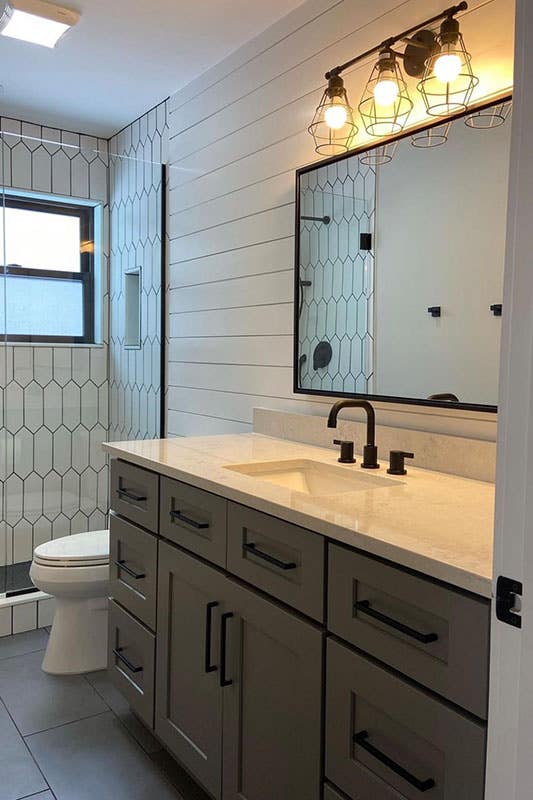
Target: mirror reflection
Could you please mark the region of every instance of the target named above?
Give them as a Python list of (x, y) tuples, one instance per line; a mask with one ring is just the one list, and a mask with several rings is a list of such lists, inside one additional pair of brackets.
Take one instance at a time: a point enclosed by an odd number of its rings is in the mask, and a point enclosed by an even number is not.
[(510, 100), (406, 136), (399, 140), (298, 172), (299, 221), (296, 307), (298, 339), (295, 370), (299, 392), (367, 395), (395, 401), (449, 403), (471, 406), (496, 406), (497, 398), (510, 142)]

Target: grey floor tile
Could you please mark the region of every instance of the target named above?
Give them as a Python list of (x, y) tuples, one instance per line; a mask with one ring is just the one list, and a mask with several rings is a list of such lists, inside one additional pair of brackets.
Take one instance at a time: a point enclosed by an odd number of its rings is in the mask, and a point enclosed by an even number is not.
[(32, 652), (45, 650), (48, 640), (48, 634), (42, 629), (38, 630), (30, 631), (0, 638), (0, 659), (8, 658)]
[(137, 718), (131, 711), (128, 702), (110, 680), (108, 671), (104, 670), (88, 674), (86, 677), (89, 682), (103, 699), (145, 751), (150, 754), (156, 753), (163, 749), (161, 745), (150, 732)]
[(28, 795), (34, 794), (48, 788), (42, 775), (31, 756), (23, 740), (9, 716), (4, 706), (0, 702), (0, 778), (1, 782), (0, 793), (1, 800), (17, 800)]
[(42, 653), (36, 652), (8, 659), (0, 660), (0, 695), (19, 730), (24, 736), (107, 711), (108, 707), (95, 691), (82, 676), (51, 676), (41, 671)]
[(31, 795), (23, 798), (19, 798), (19, 800), (55, 800), (51, 792), (50, 791), (46, 791), (41, 793)]
[(130, 736), (112, 712), (30, 736), (25, 740), (43, 772), (57, 800), (143, 800), (185, 800), (166, 780), (158, 768)]

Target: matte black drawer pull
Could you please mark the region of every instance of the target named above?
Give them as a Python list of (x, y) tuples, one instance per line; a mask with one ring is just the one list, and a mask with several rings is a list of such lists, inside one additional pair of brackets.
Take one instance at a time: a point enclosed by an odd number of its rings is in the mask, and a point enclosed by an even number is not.
[(130, 490), (121, 488), (117, 488), (116, 492), (119, 497), (135, 502), (145, 502), (148, 498), (145, 496), (136, 494)]
[(171, 519), (177, 519), (194, 528), (200, 530), (210, 528), (209, 523), (199, 522), (187, 516), (176, 510), (169, 511)]
[(217, 607), (218, 607), (219, 603), (215, 601), (207, 603), (206, 608), (206, 618), (205, 641), (205, 672), (210, 673), (217, 670), (217, 666), (212, 664), (211, 663), (211, 649), (212, 627), (212, 610)]
[(137, 580), (143, 579), (146, 577), (145, 573), (137, 573), (128, 566), (124, 560), (115, 560), (114, 563), (119, 569), (124, 571), (132, 577)]
[(143, 667), (134, 665), (124, 656), (122, 652), (123, 648), (115, 648), (112, 652), (121, 662), (125, 664), (130, 671), (134, 673), (139, 673), (143, 671)]
[(354, 735), (354, 742), (361, 747), (420, 792), (426, 792), (436, 786), (434, 779), (419, 780), (389, 757), (383, 753), (368, 741), (369, 735), (365, 729)]
[(232, 612), (228, 612), (221, 615), (221, 630), (220, 653), (220, 686), (225, 687), (230, 685), (233, 683), (232, 679), (228, 679), (226, 676), (226, 665), (227, 643), (227, 622), (234, 616)]
[(356, 610), (382, 622), (387, 625), (424, 644), (428, 644), (438, 640), (438, 635), (435, 633), (424, 634), (372, 608), (368, 600), (364, 600), (355, 603)]
[(284, 562), (258, 549), (254, 543), (243, 543), (242, 548), (244, 551), (249, 552), (259, 558), (264, 560), (285, 571), (295, 569), (298, 565), (293, 562)]

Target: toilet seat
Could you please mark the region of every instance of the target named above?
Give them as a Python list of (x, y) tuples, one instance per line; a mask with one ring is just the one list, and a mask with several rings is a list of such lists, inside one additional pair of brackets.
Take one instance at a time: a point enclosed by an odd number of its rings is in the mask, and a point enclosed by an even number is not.
[(109, 530), (100, 530), (102, 531), (86, 532), (64, 537), (44, 543), (35, 548), (33, 560), (35, 564), (57, 568), (89, 567), (109, 565)]

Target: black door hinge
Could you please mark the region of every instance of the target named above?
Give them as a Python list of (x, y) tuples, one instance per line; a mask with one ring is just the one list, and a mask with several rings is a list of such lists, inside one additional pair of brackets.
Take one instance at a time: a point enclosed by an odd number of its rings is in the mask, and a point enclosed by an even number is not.
[(522, 596), (523, 586), (520, 581), (501, 576), (497, 580), (496, 603), (496, 613), (497, 619), (510, 625), (518, 628), (522, 628), (522, 618), (517, 612), (517, 597)]

